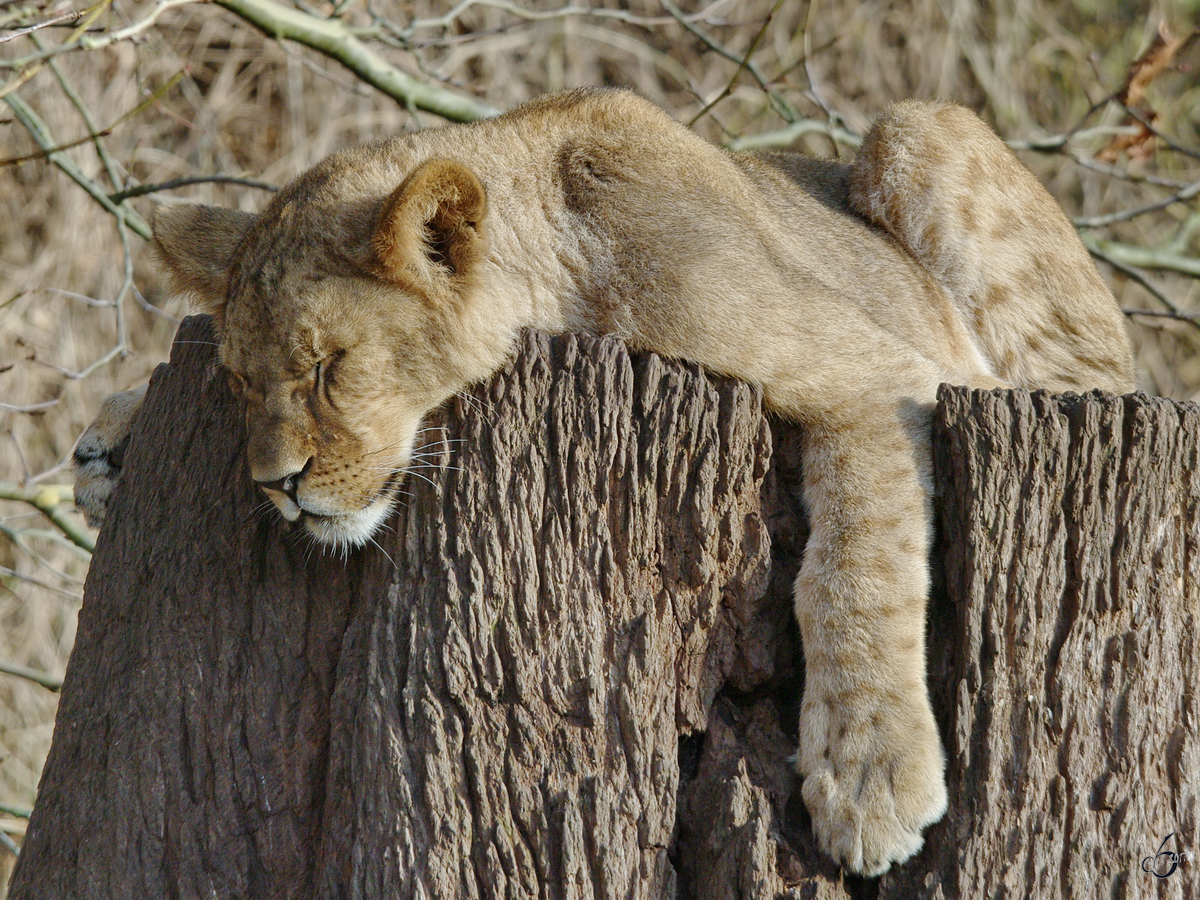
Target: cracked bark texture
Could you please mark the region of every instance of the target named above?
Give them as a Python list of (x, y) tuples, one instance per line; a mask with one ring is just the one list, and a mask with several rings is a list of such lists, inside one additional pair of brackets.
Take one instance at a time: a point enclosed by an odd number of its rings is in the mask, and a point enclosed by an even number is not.
[[(1156, 398), (982, 391), (942, 387), (933, 436), (946, 591), (953, 602), (934, 606), (931, 663), (931, 682), (949, 758), (950, 813), (932, 832), (918, 863), (884, 879), (880, 896), (1081, 898), (1200, 897), (1197, 822), (1200, 785), (1200, 696), (1196, 688), (1200, 641), (1200, 406)], [(1170, 875), (1156, 878), (1172, 866), (1159, 850), (1187, 855)]]
[(765, 418), (756, 390), (609, 341), (530, 334), (507, 370), (437, 414), (429, 438), (439, 466), (423, 470), (379, 545), (341, 559), (282, 527), (249, 482), (240, 413), (214, 363), (213, 334), (204, 320), (189, 320), (153, 383), (91, 571), (51, 753), (10, 896), (25, 898), (728, 898), (1197, 896), (1195, 857), (1161, 880), (1139, 868), (1173, 830), (1172, 850), (1195, 849), (1199, 758), (1195, 677), (1200, 581), (1196, 407), (1148, 399), (944, 391), (935, 430), (941, 531), (931, 615), (930, 685), (948, 749), (952, 809), (915, 860), (874, 882), (843, 877), (818, 854), (787, 758), (793, 748), (802, 666), (789, 595), (807, 532), (801, 509), (798, 429)]

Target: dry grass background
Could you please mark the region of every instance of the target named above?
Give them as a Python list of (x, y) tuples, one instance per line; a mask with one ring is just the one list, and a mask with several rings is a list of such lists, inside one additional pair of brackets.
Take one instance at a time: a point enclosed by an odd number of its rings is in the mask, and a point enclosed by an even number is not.
[[(1123, 83), (1128, 65), (1149, 45), (1161, 21), (1183, 35), (1200, 19), (1200, 0), (905, 0), (898, 2), (702, 0), (681, 5), (687, 14), (707, 11), (695, 24), (739, 60), (748, 54), (775, 91), (801, 115), (861, 132), (884, 103), (904, 97), (948, 97), (979, 110), (1008, 139), (1032, 139), (1065, 132)], [(311, 49), (275, 42), (218, 6), (195, 3), (170, 8), (134, 41), (63, 55), (15, 89), (62, 143), (87, 135), (88, 127), (63, 85), (72, 84), (99, 129), (118, 123), (103, 139), (115, 177), (131, 185), (218, 172), (282, 183), (338, 146), (439, 122), (390, 99)], [(76, 379), (59, 371), (80, 372), (118, 344), (118, 314), (112, 303), (122, 290), (125, 260), (114, 218), (46, 160), (0, 165), (0, 402), (14, 407), (58, 401), (37, 413), (0, 411), (0, 482), (70, 483), (69, 473), (44, 474), (65, 459), (103, 396), (143, 380), (166, 355), (183, 303), (161, 293), (141, 237), (129, 235), (136, 295), (120, 299), (129, 352)], [(476, 3), (446, 22), (369, 45), (402, 69), (502, 109), (550, 89), (587, 84), (630, 85), (687, 122), (732, 86), (695, 127), (717, 142), (775, 130), (785, 124), (753, 76), (690, 33), (656, 0), (606, 4), (641, 18), (633, 22), (581, 12), (529, 20), (518, 11), (561, 9), (552, 0), (535, 4)], [(61, 676), (71, 647), (86, 563), (29, 505), (0, 500), (0, 661)], [(1021, 153), (1072, 215), (1093, 216), (1136, 207), (1170, 195), (1146, 177), (1189, 183), (1200, 179), (1200, 160), (1160, 147), (1150, 159), (1116, 159), (1125, 179), (1098, 172), (1059, 153)], [(29, 809), (51, 736), (57, 695), (28, 680), (0, 673), (0, 806)], [(1200, 332), (1194, 322), (1134, 316), (1130, 321), (1145, 390), (1183, 399), (1200, 396)], [(1161, 131), (1193, 151), (1200, 150), (1200, 57), (1196, 42), (1149, 88)], [(1200, 258), (1200, 207), (1194, 199), (1095, 233), (1121, 243)], [(343, 0), (336, 13), (363, 29), (385, 18), (399, 27), (448, 13), (448, 3)], [(200, 201), (255, 210), (264, 192), (241, 185), (207, 184), (157, 193), (132, 202), (147, 219), (155, 204)], [(48, 18), (66, 4), (25, 7), (0, 0), (0, 61), (34, 53), (34, 39), (12, 30)], [(1200, 310), (1200, 281), (1153, 269), (1148, 277), (1184, 310)], [(9, 160), (39, 151), (24, 128), (0, 106), (0, 157)], [(98, 33), (145, 17), (153, 4), (113, 0), (92, 26)], [(1101, 266), (1127, 309), (1163, 309), (1138, 282)], [(87, 142), (65, 154), (109, 190), (105, 163)], [(848, 148), (815, 131), (799, 142), (813, 153), (849, 155)], [(1109, 103), (1087, 120), (1088, 128), (1127, 123), (1120, 107)], [(1085, 162), (1112, 138), (1107, 132), (1070, 145)], [(20, 843), (24, 819), (0, 811), (0, 833)], [(37, 32), (44, 47), (62, 42), (69, 31), (62, 25)], [(296, 5), (325, 16), (335, 9), (326, 0)], [(178, 83), (120, 122), (179, 72)], [(22, 73), (9, 65), (0, 81)]]

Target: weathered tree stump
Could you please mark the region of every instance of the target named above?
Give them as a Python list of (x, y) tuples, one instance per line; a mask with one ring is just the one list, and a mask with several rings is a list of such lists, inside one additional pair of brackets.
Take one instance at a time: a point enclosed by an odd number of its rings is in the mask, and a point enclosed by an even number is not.
[[(1200, 792), (1200, 695), (1195, 687), (1200, 650), (1200, 407), (1143, 396), (1066, 396), (943, 388), (935, 424), (935, 457), (946, 586), (951, 602), (934, 610), (931, 681), (949, 757), (950, 814), (929, 836), (921, 863), (885, 879), (883, 897), (1198, 897), (1197, 797)], [(1159, 877), (1172, 868), (1162, 843), (1166, 852), (1189, 854), (1170, 875)]]
[(380, 542), (342, 560), (284, 528), (246, 473), (241, 414), (214, 365), (213, 335), (203, 320), (184, 325), (170, 365), (158, 370), (126, 462), (127, 473), (93, 563), (51, 753), (10, 895), (16, 899), (185, 898), (755, 897), (1197, 897), (1195, 858), (1143, 872), (1143, 857), (1195, 847), (1200, 753), (1195, 673), (1200, 605), (1200, 490), (1195, 477), (1200, 420), (1195, 407), (1144, 398), (1068, 397), (945, 390), (936, 426), (945, 577), (931, 608), (931, 685), (950, 759), (951, 812), (916, 859), (876, 882), (844, 878), (818, 854), (787, 758), (793, 747), (802, 668), (789, 591), (804, 544), (797, 430), (765, 419), (755, 390), (606, 340), (530, 335), (509, 369), (441, 413), (429, 438), (443, 466), (423, 470)]

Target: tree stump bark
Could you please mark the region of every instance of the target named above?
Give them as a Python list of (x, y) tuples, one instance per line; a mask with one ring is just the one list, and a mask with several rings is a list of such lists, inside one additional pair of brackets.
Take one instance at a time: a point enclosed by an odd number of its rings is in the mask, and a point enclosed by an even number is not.
[[(922, 866), (902, 869), (884, 882), (884, 895), (927, 897), (1198, 897), (1197, 796), (1200, 789), (1200, 701), (1196, 686), (1200, 617), (1200, 407), (1151, 397), (972, 391), (943, 387), (933, 433), (947, 595), (954, 601), (934, 609), (932, 653), (931, 680), (949, 758), (950, 813), (930, 835)], [(1186, 854), (1173, 870), (1172, 854)]]
[(766, 419), (754, 389), (605, 340), (531, 334), (507, 370), (439, 414), (429, 441), (440, 463), (410, 479), (411, 494), (377, 545), (341, 559), (283, 528), (246, 473), (241, 414), (214, 362), (213, 334), (204, 320), (187, 321), (169, 363), (156, 373), (92, 567), (50, 757), (10, 893), (12, 898), (636, 898), (1197, 896), (1195, 857), (1171, 865), (1159, 850), (1194, 852), (1200, 758), (1196, 680), (1200, 578), (1197, 408), (1160, 400), (944, 390), (936, 427), (941, 542), (931, 620), (931, 686), (950, 760), (951, 810), (918, 857), (878, 881), (844, 878), (818, 854), (787, 758), (793, 749), (802, 664), (789, 593), (807, 532), (801, 509), (798, 431)]

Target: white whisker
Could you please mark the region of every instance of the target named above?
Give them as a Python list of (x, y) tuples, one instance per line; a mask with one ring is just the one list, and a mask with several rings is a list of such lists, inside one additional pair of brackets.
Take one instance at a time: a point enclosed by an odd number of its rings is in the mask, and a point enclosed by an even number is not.
[(406, 467), (406, 471), (419, 468), (432, 469), (439, 471), (449, 471), (461, 473), (465, 470), (462, 467), (449, 465), (422, 463), (414, 464), (410, 463), (410, 465)]
[(410, 469), (410, 473), (414, 476), (420, 478), (428, 483), (437, 490), (440, 486), (438, 484), (429, 478), (417, 472)]
[(456, 393), (456, 397), (468, 408), (479, 414), (485, 423), (490, 425), (495, 417), (495, 411), (492, 403), (488, 400), (484, 400), (464, 390)]
[(368, 537), (368, 541), (372, 544), (377, 547), (380, 552), (387, 558), (393, 569), (398, 570), (398, 567), (394, 561), (382, 546), (381, 544), (374, 539), (374, 537)]

